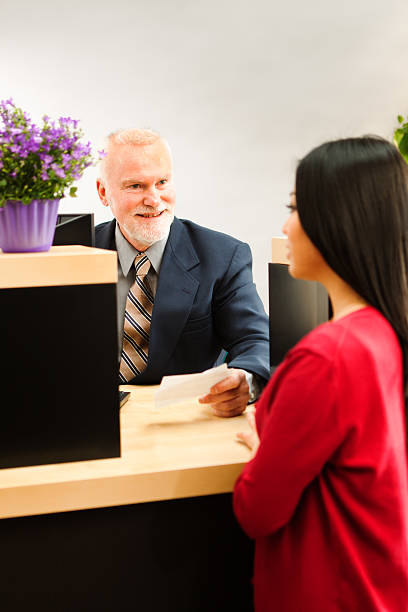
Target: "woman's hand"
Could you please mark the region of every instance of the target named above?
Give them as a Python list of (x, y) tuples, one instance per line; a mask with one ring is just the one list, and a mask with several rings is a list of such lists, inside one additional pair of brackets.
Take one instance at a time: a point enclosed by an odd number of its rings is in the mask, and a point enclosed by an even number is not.
[(246, 416), (251, 430), (250, 432), (238, 432), (236, 435), (237, 440), (246, 445), (250, 449), (251, 453), (251, 459), (254, 457), (258, 449), (260, 442), (260, 440), (256, 430), (255, 413), (254, 411), (249, 411)]

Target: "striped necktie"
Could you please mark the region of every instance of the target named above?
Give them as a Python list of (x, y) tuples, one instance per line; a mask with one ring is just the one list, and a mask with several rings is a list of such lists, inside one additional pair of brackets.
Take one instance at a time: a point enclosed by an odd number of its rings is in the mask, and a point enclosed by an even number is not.
[(126, 383), (142, 372), (146, 368), (148, 356), (148, 348), (150, 329), (154, 298), (146, 282), (146, 277), (151, 265), (147, 256), (142, 253), (135, 258), (135, 264), (136, 278), (134, 284), (130, 287), (127, 298), (125, 311), (123, 337), (123, 342), (119, 372), (119, 378), (121, 383)]

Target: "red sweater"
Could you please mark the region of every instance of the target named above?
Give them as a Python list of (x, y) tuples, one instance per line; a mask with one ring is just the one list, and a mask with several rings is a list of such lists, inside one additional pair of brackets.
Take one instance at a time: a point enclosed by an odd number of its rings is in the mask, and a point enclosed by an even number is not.
[(408, 608), (408, 494), (401, 350), (395, 333), (379, 312), (369, 307), (318, 327), (292, 349), (269, 382), (256, 407), (256, 423), (261, 442), (257, 454), (245, 467), (235, 486), (234, 509), (239, 522), (248, 535), (256, 539), (254, 578), (255, 612), (406, 612)]

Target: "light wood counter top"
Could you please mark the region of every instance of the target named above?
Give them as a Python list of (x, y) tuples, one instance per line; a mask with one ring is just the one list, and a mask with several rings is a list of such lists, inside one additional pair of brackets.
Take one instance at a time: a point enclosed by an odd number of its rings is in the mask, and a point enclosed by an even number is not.
[(11, 288), (42, 287), (47, 286), (117, 283), (117, 254), (113, 251), (78, 245), (71, 245), (67, 246), (52, 246), (48, 252), (9, 253), (0, 252), (0, 289)]
[(156, 410), (153, 401), (155, 386), (138, 386), (123, 385), (120, 389), (131, 391), (131, 396), (121, 410), (121, 434), (122, 456), (118, 458), (8, 469), (0, 469), (0, 518), (15, 517), (172, 499), (230, 492), (236, 479), (249, 457), (249, 449), (234, 440), (236, 432), (249, 430), (245, 415), (229, 419), (214, 417), (210, 408), (197, 402), (189, 402)]

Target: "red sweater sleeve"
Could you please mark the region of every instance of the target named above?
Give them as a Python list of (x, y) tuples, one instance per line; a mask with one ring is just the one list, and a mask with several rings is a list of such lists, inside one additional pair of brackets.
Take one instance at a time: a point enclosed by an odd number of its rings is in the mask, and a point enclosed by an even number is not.
[(304, 490), (320, 471), (346, 435), (346, 426), (339, 421), (335, 403), (336, 394), (333, 361), (308, 350), (294, 349), (268, 384), (256, 408), (257, 427), (261, 441), (257, 454), (245, 467), (235, 486), (234, 493), (234, 511), (241, 525), (250, 537), (256, 538), (271, 534), (286, 524), (290, 519)]

